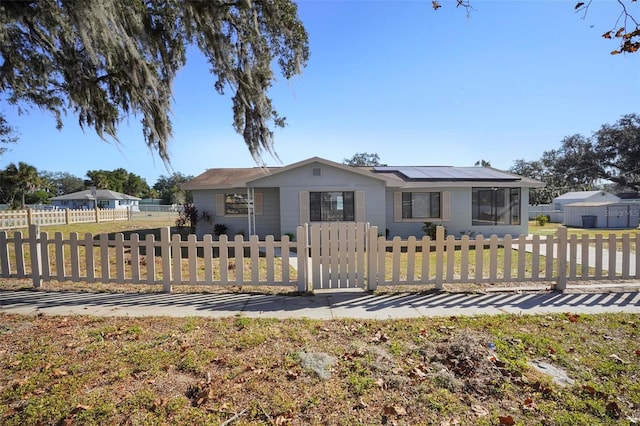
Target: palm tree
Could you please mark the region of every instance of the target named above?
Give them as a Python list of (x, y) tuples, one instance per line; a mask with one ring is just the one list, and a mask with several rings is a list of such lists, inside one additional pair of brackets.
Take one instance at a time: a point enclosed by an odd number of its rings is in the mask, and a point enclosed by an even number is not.
[(21, 204), (20, 207), (24, 208), (25, 204), (25, 198), (26, 194), (35, 190), (39, 187), (41, 180), (35, 167), (23, 162), (19, 162), (17, 166), (13, 163), (9, 164), (4, 173), (7, 181), (11, 186), (13, 194), (12, 204), (15, 204), (15, 195), (20, 195)]

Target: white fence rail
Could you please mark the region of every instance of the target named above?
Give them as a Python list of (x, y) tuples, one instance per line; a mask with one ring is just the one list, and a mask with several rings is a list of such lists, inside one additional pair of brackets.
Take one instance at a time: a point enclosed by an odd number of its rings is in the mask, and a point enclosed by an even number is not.
[(27, 209), (25, 210), (16, 210), (0, 211), (0, 230), (5, 230), (27, 228), (31, 225), (43, 226), (52, 225), (61, 225), (77, 223), (98, 222), (125, 220), (131, 220), (131, 211), (122, 209), (72, 209), (50, 210), (39, 210)]
[[(44, 281), (59, 281), (115, 283), (143, 283), (162, 286), (169, 293), (174, 285), (246, 285), (293, 286), (302, 291), (312, 291), (318, 276), (329, 274), (341, 278), (335, 282), (373, 289), (379, 286), (426, 284), (442, 290), (444, 283), (522, 283), (549, 282), (554, 289), (563, 290), (570, 281), (638, 279), (640, 275), (636, 266), (640, 263), (640, 234), (580, 236), (567, 234), (567, 228), (559, 227), (556, 236), (510, 237), (445, 238), (443, 229), (439, 228), (435, 239), (412, 237), (406, 240), (379, 238), (377, 227), (368, 227), (365, 242), (325, 240), (335, 247), (358, 247), (355, 252), (349, 251), (351, 258), (337, 258), (329, 248), (320, 246), (308, 237), (324, 232), (319, 225), (298, 228), (295, 243), (286, 236), (277, 241), (272, 235), (261, 241), (255, 236), (246, 241), (239, 235), (230, 241), (223, 235), (215, 242), (210, 234), (199, 240), (192, 234), (185, 241), (178, 235), (170, 235), (170, 228), (161, 228), (158, 236), (148, 235), (142, 240), (136, 233), (126, 240), (123, 234), (93, 236), (73, 233), (66, 238), (59, 232), (52, 237), (31, 225), (28, 236), (17, 230), (10, 238), (8, 232), (0, 232), (0, 278), (31, 278), (37, 288)], [(348, 266), (354, 263), (359, 267), (355, 270)]]

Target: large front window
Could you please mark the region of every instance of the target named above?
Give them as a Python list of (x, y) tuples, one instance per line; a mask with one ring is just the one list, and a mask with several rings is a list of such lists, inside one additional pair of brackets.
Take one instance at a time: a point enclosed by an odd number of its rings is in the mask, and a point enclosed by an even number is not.
[(354, 196), (354, 192), (337, 192), (309, 192), (310, 208), (310, 221), (355, 221)]
[(248, 215), (248, 201), (247, 194), (233, 193), (235, 194), (225, 194), (225, 215)]
[(520, 194), (520, 188), (472, 188), (472, 225), (520, 225), (520, 211), (521, 207)]
[(439, 218), (441, 217), (440, 196), (440, 192), (402, 192), (402, 218), (405, 219), (412, 218), (416, 219)]

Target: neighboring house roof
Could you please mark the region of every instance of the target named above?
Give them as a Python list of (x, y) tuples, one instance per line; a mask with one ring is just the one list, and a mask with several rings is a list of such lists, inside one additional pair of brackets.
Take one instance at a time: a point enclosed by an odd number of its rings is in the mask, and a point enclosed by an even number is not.
[(249, 186), (263, 178), (284, 172), (313, 163), (318, 163), (385, 182), (387, 187), (418, 187), (426, 182), (440, 182), (455, 185), (467, 185), (474, 182), (484, 182), (515, 185), (534, 188), (545, 186), (542, 182), (487, 167), (420, 166), (404, 166), (356, 167), (334, 162), (318, 157), (313, 157), (284, 167), (252, 168), (222, 168), (210, 169), (182, 185), (183, 190), (235, 188)]
[(600, 194), (604, 195), (607, 194), (606, 192), (597, 190), (598, 191), (576, 191), (568, 192), (553, 199), (555, 200), (583, 200)]
[(216, 168), (210, 169), (190, 180), (182, 184), (181, 188), (185, 190), (192, 190), (218, 188), (233, 188), (245, 186), (247, 181), (260, 177), (268, 175), (279, 168), (265, 168), (256, 167), (252, 168)]
[(109, 190), (104, 190), (100, 189), (96, 191), (96, 196), (94, 197), (91, 190), (85, 190), (63, 195), (51, 198), (51, 200), (57, 201), (72, 200), (92, 200), (96, 199), (101, 200), (141, 200), (141, 198), (136, 197)]
[(618, 202), (612, 201), (594, 202), (590, 202), (580, 202), (565, 204), (564, 207), (591, 207), (612, 206), (631, 206), (631, 203)]

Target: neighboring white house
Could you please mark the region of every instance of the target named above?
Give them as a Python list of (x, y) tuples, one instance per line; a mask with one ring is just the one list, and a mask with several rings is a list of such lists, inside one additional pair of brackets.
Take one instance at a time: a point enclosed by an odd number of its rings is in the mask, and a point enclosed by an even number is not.
[(140, 198), (109, 190), (98, 189), (94, 191), (90, 190), (85, 190), (77, 192), (54, 197), (51, 200), (52, 205), (58, 208), (81, 209), (92, 209), (96, 208), (115, 209), (130, 209), (133, 211), (138, 211)]
[(306, 223), (335, 221), (366, 222), (378, 227), (381, 233), (393, 237), (423, 236), (422, 227), (425, 221), (444, 225), (450, 235), (460, 236), (465, 233), (489, 235), (528, 234), (528, 203), (529, 189), (544, 187), (541, 182), (487, 167), (452, 167), (446, 166), (354, 167), (314, 157), (285, 167), (267, 168), (228, 168), (210, 169), (182, 185), (182, 189), (192, 191), (195, 206), (201, 215), (211, 220), (199, 220), (196, 231), (199, 237), (212, 232), (214, 223), (227, 226), (227, 234), (258, 235), (261, 239), (268, 235), (277, 236), (295, 232), (297, 226)]

